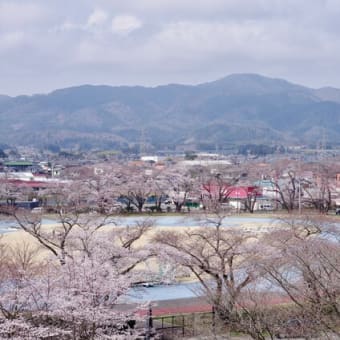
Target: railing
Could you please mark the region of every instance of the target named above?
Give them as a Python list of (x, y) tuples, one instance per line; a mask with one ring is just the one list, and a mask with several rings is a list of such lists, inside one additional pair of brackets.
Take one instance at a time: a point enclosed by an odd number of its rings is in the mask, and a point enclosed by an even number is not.
[(199, 312), (187, 314), (182, 314), (162, 316), (152, 316), (152, 310), (149, 309), (146, 325), (145, 338), (146, 340), (153, 339), (156, 335), (158, 339), (167, 340), (174, 339), (178, 339), (182, 337), (201, 335), (206, 333), (214, 334), (216, 325), (215, 320), (215, 313), (213, 308), (211, 312)]

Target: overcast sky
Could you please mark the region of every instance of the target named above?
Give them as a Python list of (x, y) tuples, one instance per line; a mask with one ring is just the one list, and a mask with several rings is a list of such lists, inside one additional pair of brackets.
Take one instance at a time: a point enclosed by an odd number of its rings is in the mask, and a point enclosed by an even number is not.
[(290, 81), (313, 87), (331, 86), (340, 87), (340, 0), (0, 0), (0, 93), (10, 95), (40, 93), (46, 93), (54, 89), (83, 84), (134, 85), (154, 86), (160, 84), (177, 83), (194, 84), (220, 78), (232, 73), (257, 73)]

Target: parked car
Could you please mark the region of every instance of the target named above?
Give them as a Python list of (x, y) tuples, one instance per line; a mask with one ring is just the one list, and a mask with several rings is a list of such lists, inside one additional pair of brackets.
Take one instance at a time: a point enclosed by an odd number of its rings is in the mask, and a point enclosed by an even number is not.
[(32, 213), (43, 213), (44, 212), (44, 208), (42, 207), (36, 207), (32, 209)]
[(172, 200), (164, 200), (166, 201), (162, 202), (161, 207), (162, 211), (167, 212), (171, 212), (176, 211), (176, 207)]
[(259, 206), (259, 210), (272, 211), (274, 210), (274, 206), (271, 204), (265, 203), (267, 204), (262, 204)]

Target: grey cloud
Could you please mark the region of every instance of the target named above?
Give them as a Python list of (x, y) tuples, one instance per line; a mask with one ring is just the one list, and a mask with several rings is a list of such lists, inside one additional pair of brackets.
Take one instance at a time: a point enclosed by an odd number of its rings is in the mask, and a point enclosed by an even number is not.
[(3, 76), (0, 92), (14, 94), (40, 92), (46, 92), (56, 88), (84, 83), (131, 84), (153, 85), (172, 82), (194, 83), (211, 80), (234, 72), (256, 72), (313, 86), (331, 85), (340, 87), (340, 83), (336, 75), (340, 70), (338, 63), (340, 55), (340, 39), (338, 18), (340, 13), (340, 3), (336, 0), (216, 0), (124, 0), (73, 0), (0, 0), (0, 71)]

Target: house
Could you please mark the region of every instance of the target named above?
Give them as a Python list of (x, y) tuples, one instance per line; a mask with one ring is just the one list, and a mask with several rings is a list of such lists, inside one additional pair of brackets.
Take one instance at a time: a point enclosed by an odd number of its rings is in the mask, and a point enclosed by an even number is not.
[(202, 188), (202, 197), (205, 198), (218, 200), (221, 202), (228, 202), (229, 206), (238, 210), (245, 209), (246, 205), (251, 205), (255, 208), (259, 205), (255, 205), (258, 198), (262, 197), (262, 189), (257, 186), (231, 186), (227, 184), (223, 183), (214, 182), (210, 182), (203, 185)]
[(18, 172), (23, 172), (31, 170), (34, 164), (32, 163), (34, 162), (27, 161), (23, 161), (19, 160), (21, 161), (15, 161), (5, 162), (4, 165), (9, 171)]
[(269, 199), (271, 198), (272, 199), (276, 198), (277, 194), (277, 193), (274, 182), (273, 180), (263, 179), (254, 182), (254, 186), (261, 188), (262, 193), (262, 197), (263, 196)]
[(158, 156), (142, 156), (140, 160), (144, 162), (157, 163), (159, 159)]

